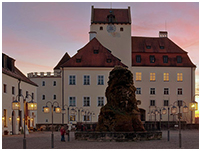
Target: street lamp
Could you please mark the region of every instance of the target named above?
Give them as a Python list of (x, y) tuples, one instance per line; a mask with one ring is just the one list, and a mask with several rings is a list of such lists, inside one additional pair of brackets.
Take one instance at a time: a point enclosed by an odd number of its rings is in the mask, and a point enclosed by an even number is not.
[(189, 110), (191, 111), (191, 125), (193, 122), (193, 117), (192, 116), (193, 116), (192, 112), (198, 110), (198, 104), (195, 100), (195, 96), (200, 96), (197, 94), (195, 94), (192, 99), (192, 100), (189, 104)]
[[(52, 127), (51, 142), (51, 147), (54, 148), (54, 141), (53, 126), (53, 108), (54, 108), (56, 113), (61, 113), (61, 108), (59, 107), (59, 103), (56, 101), (53, 102), (53, 103), (50, 101), (49, 100), (46, 104), (46, 106), (43, 107), (44, 111), (43, 109), (44, 113), (49, 113), (50, 111), (50, 109), (47, 105), (49, 102), (51, 104), (51, 108), (52, 118)], [(57, 105), (58, 106), (54, 106), (55, 102)]]
[[(159, 107), (155, 107), (158, 108), (154, 111), (158, 113), (159, 113), (160, 117), (160, 123), (159, 130), (161, 130), (161, 125), (162, 115), (166, 114), (167, 111), (166, 108), (162, 107), (161, 108)], [(158, 109), (158, 110), (157, 111), (157, 109)]]
[[(22, 95), (18, 95), (17, 94), (16, 99), (18, 96), (19, 100), (21, 96), (23, 98), (24, 110), (24, 132), (23, 145), (23, 149), (26, 149), (26, 136), (25, 131), (26, 133), (25, 127), (26, 111), (26, 103), (28, 104), (28, 110), (33, 110), (33, 111), (37, 110), (37, 102), (36, 104), (33, 100), (33, 96), (29, 94), (26, 95), (26, 97), (27, 99), (29, 95), (30, 96), (32, 100), (30, 102), (26, 102), (26, 100), (24, 96), (21, 94)], [(15, 110), (20, 110), (20, 100), (17, 101), (17, 99), (13, 101), (12, 104), (12, 109)]]
[(78, 122), (80, 122), (80, 112), (81, 110), (81, 114), (84, 115), (85, 113), (84, 109), (81, 107), (79, 108), (75, 107), (77, 108), (72, 108), (71, 110), (71, 114), (76, 115), (78, 110)]
[[(182, 113), (180, 112), (180, 108), (183, 106), (183, 113), (187, 113), (188, 111), (188, 107), (187, 107), (185, 102), (181, 100), (176, 101), (174, 102), (172, 107), (171, 110), (172, 114), (175, 114), (177, 111), (177, 107), (175, 106), (176, 102), (178, 107), (179, 107), (178, 119), (179, 119), (179, 146), (181, 149), (181, 124), (180, 120), (182, 117)], [(184, 107), (183, 104), (183, 102), (184, 103)]]

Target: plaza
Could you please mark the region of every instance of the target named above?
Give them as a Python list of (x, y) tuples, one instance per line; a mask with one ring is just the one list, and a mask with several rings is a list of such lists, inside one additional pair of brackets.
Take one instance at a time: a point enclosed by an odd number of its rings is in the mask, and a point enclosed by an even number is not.
[[(62, 142), (60, 140), (60, 132), (54, 132), (54, 149), (179, 149), (179, 131), (177, 130), (171, 130), (170, 133), (170, 140), (168, 143), (167, 138), (167, 131), (163, 129), (162, 134), (162, 139), (160, 140), (143, 141), (127, 142), (99, 142), (83, 141), (79, 141), (75, 140), (73, 130), (70, 134), (70, 141)], [(51, 132), (49, 131), (39, 131), (35, 132), (31, 132), (28, 136), (27, 134), (27, 149), (51, 149)], [(191, 130), (182, 130), (182, 145), (181, 149), (199, 149), (199, 130), (195, 129)], [(23, 135), (6, 135), (2, 136), (2, 149), (22, 149), (23, 147)], [(66, 139), (67, 141), (67, 137), (65, 135)]]

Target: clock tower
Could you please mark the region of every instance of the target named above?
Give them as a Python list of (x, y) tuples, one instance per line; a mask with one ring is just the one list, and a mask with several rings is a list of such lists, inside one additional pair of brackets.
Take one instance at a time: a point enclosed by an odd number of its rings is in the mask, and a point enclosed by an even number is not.
[(90, 40), (96, 37), (102, 45), (110, 50), (112, 54), (121, 60), (121, 62), (128, 66), (130, 69), (131, 65), (131, 56), (132, 58), (131, 51), (131, 22), (130, 7), (127, 8), (129, 9), (108, 9), (94, 8), (92, 5), (91, 15), (90, 36)]

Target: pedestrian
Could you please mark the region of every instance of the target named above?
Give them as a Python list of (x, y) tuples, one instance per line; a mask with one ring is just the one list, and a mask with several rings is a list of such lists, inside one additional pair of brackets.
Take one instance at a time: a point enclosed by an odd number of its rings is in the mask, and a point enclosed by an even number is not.
[(65, 142), (65, 137), (64, 136), (66, 132), (63, 126), (62, 126), (60, 130), (61, 134), (61, 141), (64, 142)]
[(81, 127), (81, 131), (83, 131), (83, 127), (84, 127), (82, 122)]

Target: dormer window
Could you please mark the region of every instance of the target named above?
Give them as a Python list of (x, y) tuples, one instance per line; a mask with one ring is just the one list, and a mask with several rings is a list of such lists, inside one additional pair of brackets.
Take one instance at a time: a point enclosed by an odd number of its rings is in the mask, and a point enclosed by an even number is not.
[(100, 30), (103, 30), (103, 27), (101, 25)]
[(177, 56), (177, 63), (182, 63), (182, 57), (181, 56)]
[(77, 57), (76, 62), (78, 63), (82, 62), (81, 61), (80, 57), (79, 60)]
[(94, 51), (94, 54), (98, 54), (99, 52), (98, 48), (97, 50), (96, 48)]
[(136, 55), (136, 61), (137, 63), (141, 63), (141, 55)]
[(151, 55), (150, 58), (150, 63), (155, 63), (155, 56)]
[(163, 63), (168, 63), (168, 56), (163, 56)]
[(151, 49), (151, 46), (149, 45), (146, 46), (147, 49)]
[(115, 15), (114, 17), (113, 12), (114, 11), (110, 10), (110, 14), (107, 16), (108, 20), (109, 23), (113, 23), (115, 20)]
[(111, 63), (112, 61), (112, 59), (107, 59), (107, 63)]
[(164, 46), (160, 46), (160, 49), (164, 49), (165, 47)]

